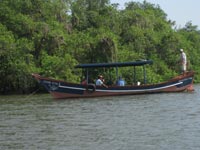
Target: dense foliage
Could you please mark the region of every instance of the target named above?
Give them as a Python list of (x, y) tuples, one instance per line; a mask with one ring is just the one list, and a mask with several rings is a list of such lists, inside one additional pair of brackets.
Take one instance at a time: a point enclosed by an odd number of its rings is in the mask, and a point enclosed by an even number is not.
[[(165, 80), (179, 73), (179, 49), (182, 48), (186, 51), (189, 62), (188, 70), (195, 70), (196, 74), (195, 78), (195, 82), (200, 82), (200, 59), (198, 59), (198, 53), (200, 49), (200, 32), (197, 27), (190, 22), (187, 23), (184, 28), (176, 28), (175, 22), (167, 19), (165, 12), (158, 6), (144, 1), (143, 3), (135, 2), (131, 2), (127, 3), (125, 9), (121, 10), (118, 9), (118, 4), (110, 4), (109, 0), (37, 0), (1, 0), (0, 3), (0, 67), (0, 93), (7, 93), (11, 91), (24, 92), (28, 92), (37, 85), (31, 77), (32, 72), (72, 82), (80, 82), (83, 72), (78, 69), (74, 69), (75, 65), (81, 63), (117, 62), (132, 61), (142, 59), (150, 59), (154, 61), (153, 66), (147, 67), (148, 81), (152, 83)], [(131, 83), (133, 75), (131, 68), (120, 68), (119, 72), (125, 78), (128, 83)], [(115, 70), (93, 70), (92, 76), (95, 78), (96, 75), (103, 71), (114, 78)], [(141, 80), (142, 73), (141, 68), (138, 68), (137, 79)]]

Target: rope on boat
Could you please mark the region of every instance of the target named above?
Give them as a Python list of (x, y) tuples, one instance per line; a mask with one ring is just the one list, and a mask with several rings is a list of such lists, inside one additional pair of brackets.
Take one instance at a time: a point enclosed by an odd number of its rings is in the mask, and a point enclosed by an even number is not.
[(31, 96), (35, 94), (39, 91), (40, 88), (38, 88), (38, 89), (29, 94), (24, 98), (27, 99)]

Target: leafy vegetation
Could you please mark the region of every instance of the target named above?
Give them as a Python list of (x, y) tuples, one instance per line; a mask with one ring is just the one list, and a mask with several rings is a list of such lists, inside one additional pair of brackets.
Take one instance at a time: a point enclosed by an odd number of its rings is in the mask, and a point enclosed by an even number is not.
[[(182, 28), (176, 28), (175, 22), (167, 19), (167, 14), (158, 6), (144, 1), (143, 3), (135, 2), (131, 2), (127, 3), (125, 9), (119, 10), (116, 4), (110, 4), (110, 0), (47, 0), (43, 1), (39, 0), (0, 0), (0, 58), (0, 93), (19, 92), (28, 92), (37, 85), (31, 76), (31, 73), (38, 73), (42, 75), (73, 82), (80, 82), (83, 72), (78, 69), (74, 69), (75, 65), (81, 63), (121, 62), (138, 60), (139, 59), (150, 59), (154, 61), (153, 66), (147, 67), (146, 70), (148, 74), (148, 82), (152, 83), (165, 80), (179, 73), (179, 49), (182, 48), (186, 51), (189, 62), (188, 69), (196, 71), (195, 82), (200, 82), (200, 60), (197, 55), (200, 49), (200, 32), (196, 26), (189, 22)], [(131, 83), (133, 75), (131, 68), (120, 68), (119, 73), (125, 78), (128, 83)], [(94, 70), (91, 75), (94, 79), (98, 73), (104, 71), (110, 74), (105, 77), (115, 76), (115, 70)], [(141, 68), (138, 68), (138, 72), (137, 79), (142, 76)]]

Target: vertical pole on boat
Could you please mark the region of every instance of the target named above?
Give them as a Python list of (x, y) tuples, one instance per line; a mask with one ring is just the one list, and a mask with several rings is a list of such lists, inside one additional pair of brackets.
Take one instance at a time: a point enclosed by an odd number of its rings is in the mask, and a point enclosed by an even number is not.
[(86, 73), (86, 79), (88, 85), (89, 76), (88, 69), (88, 68), (86, 70), (87, 75)]
[(118, 80), (118, 67), (116, 67), (116, 76)]
[(134, 65), (134, 84), (136, 84), (136, 67)]
[(144, 84), (146, 84), (146, 70), (145, 65), (143, 65), (143, 69), (144, 77)]
[(109, 67), (109, 81), (112, 81), (111, 70)]

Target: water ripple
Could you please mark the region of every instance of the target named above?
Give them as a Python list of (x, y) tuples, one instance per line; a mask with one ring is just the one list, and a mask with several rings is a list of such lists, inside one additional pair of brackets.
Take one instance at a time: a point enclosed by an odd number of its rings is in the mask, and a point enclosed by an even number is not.
[(80, 150), (103, 150), (107, 149), (112, 150), (161, 150), (169, 150), (173, 149), (180, 150), (197, 150), (200, 146), (200, 103), (199, 99), (200, 95), (198, 90), (200, 86), (196, 85), (195, 89), (198, 89), (193, 93), (182, 93), (162, 94), (142, 95), (115, 97), (105, 97), (90, 99), (76, 99), (56, 101), (52, 99), (49, 95), (15, 96), (0, 96), (0, 149), (33, 149)]

